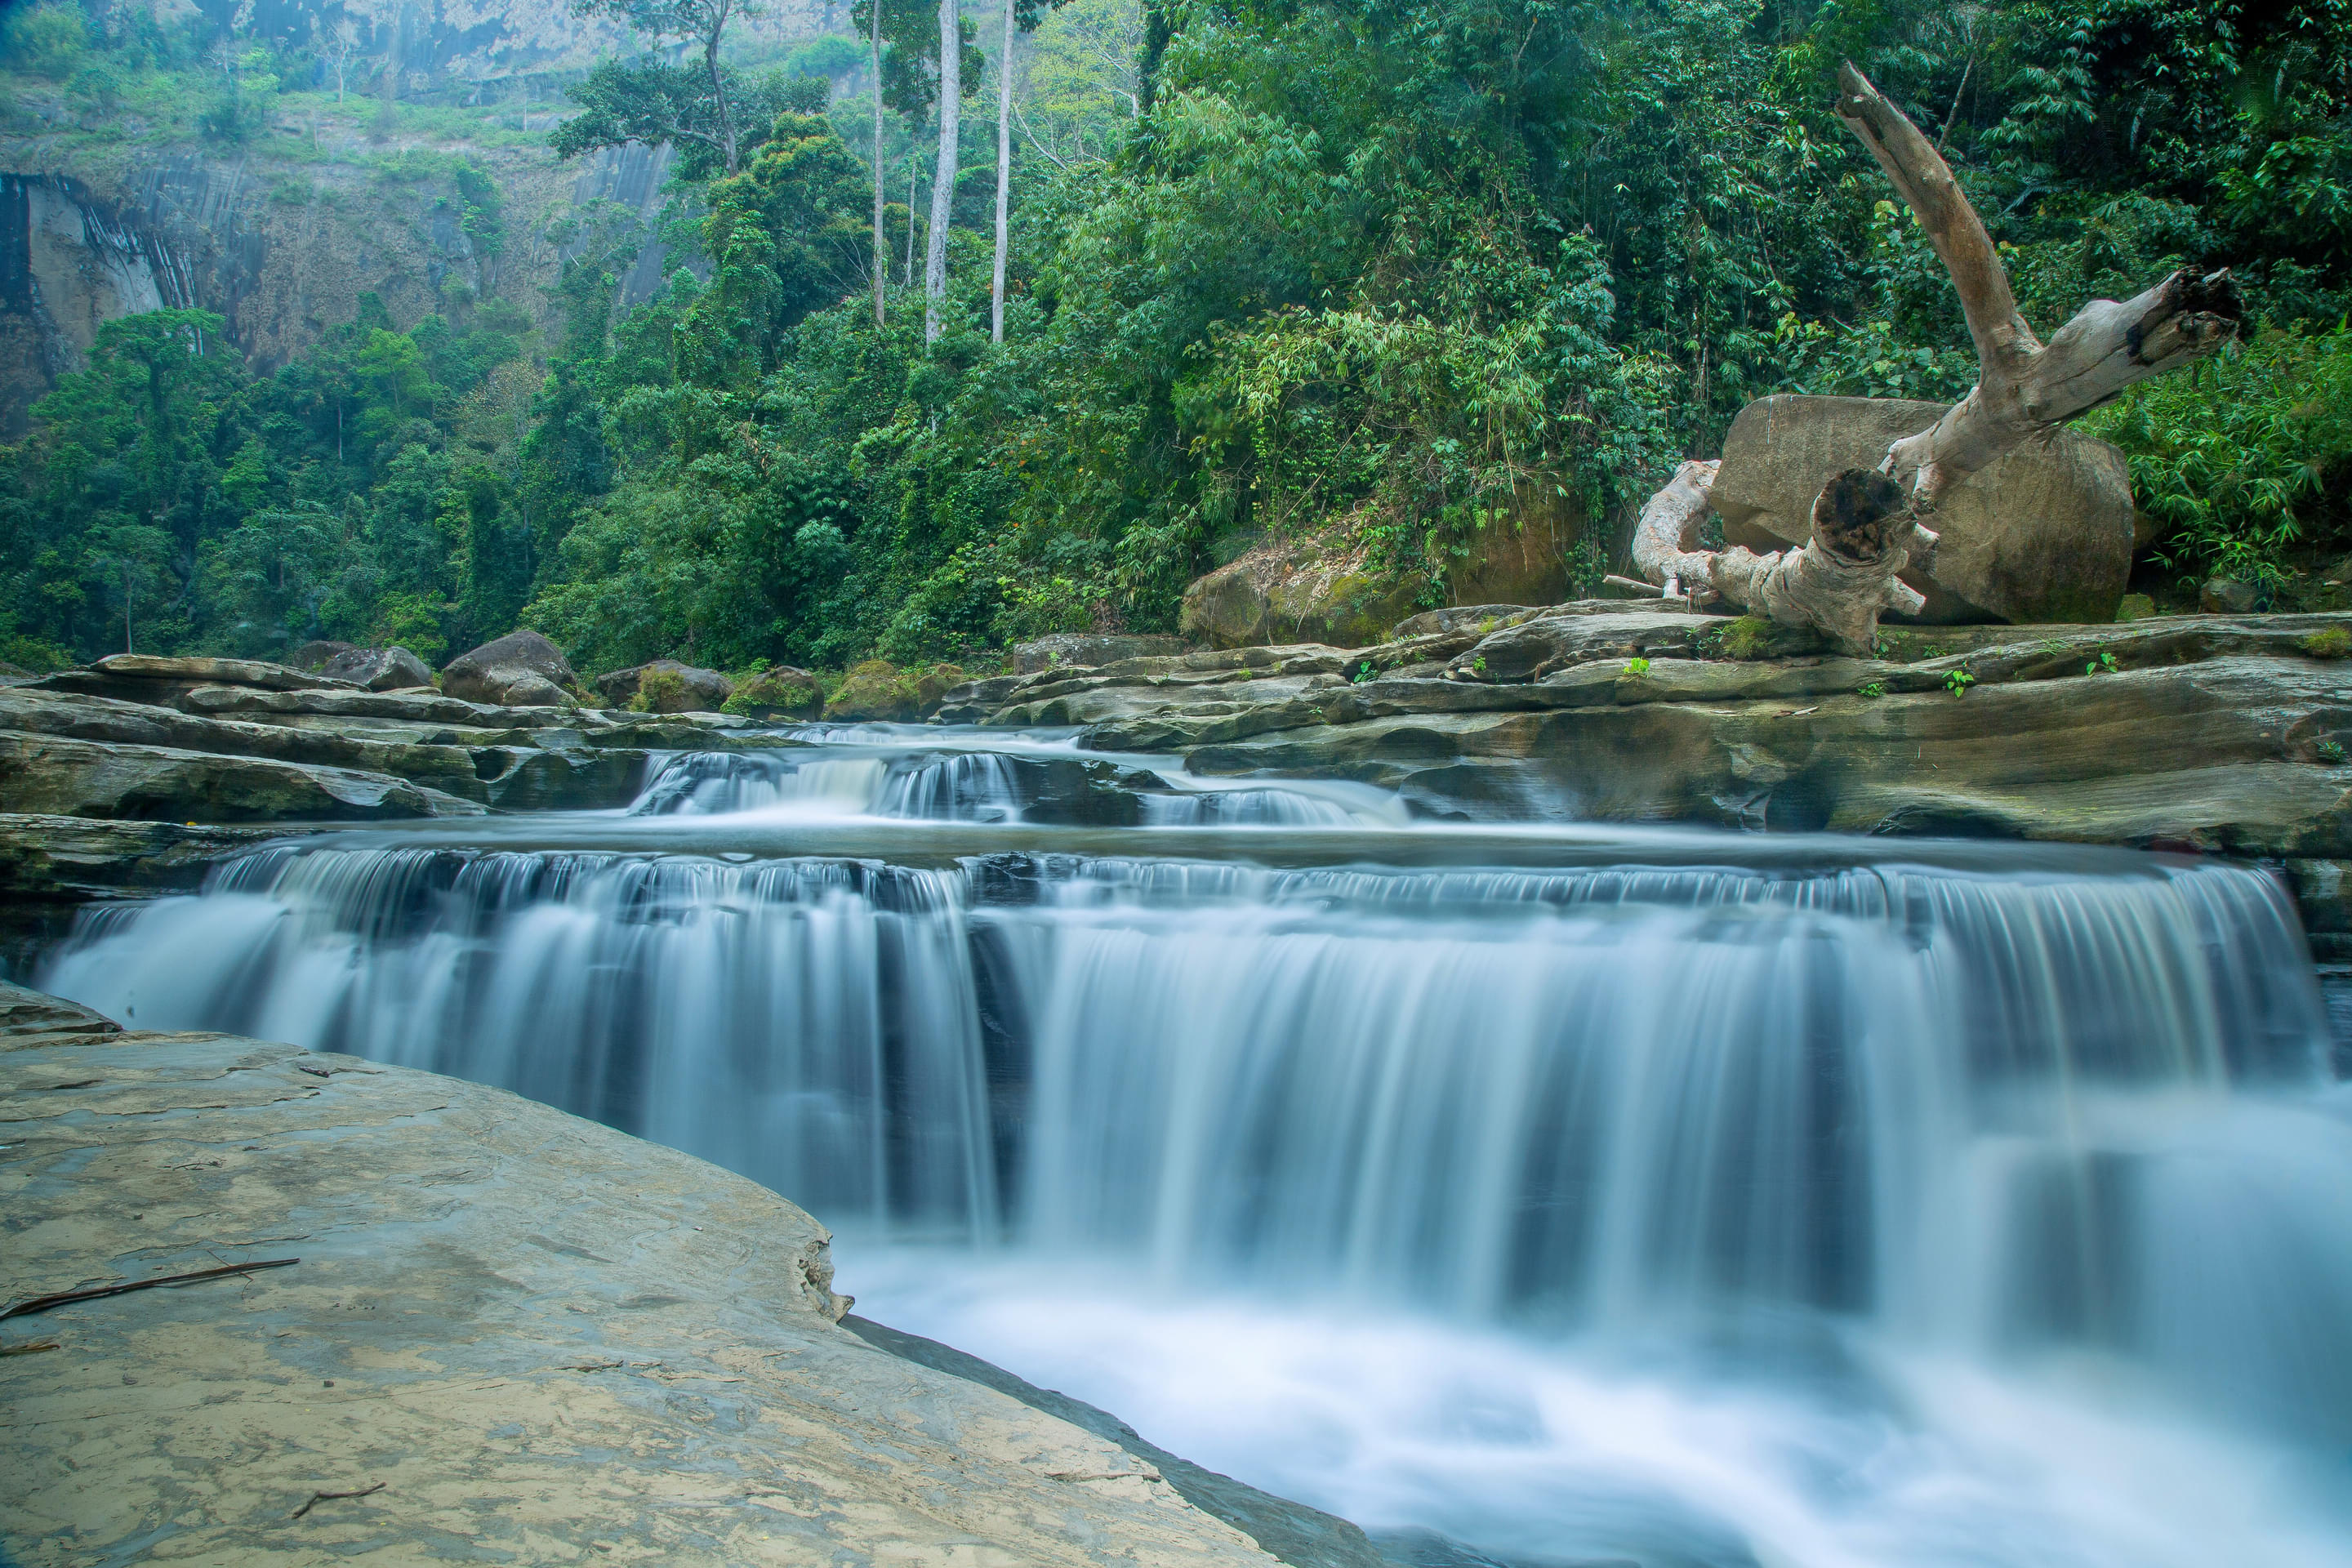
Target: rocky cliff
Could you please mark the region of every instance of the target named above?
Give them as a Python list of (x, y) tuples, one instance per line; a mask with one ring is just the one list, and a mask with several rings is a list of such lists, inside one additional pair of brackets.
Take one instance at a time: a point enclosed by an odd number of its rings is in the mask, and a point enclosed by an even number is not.
[[(633, 47), (611, 23), (581, 20), (565, 5), (290, 1), (208, 19), (215, 39), (236, 48), (276, 49), (276, 64), (309, 75), (253, 94), (257, 122), (234, 137), (205, 132), (187, 96), (212, 89), (208, 79), (184, 70), (167, 101), (127, 95), (102, 110), (83, 80), (20, 70), (0, 81), (8, 102), (0, 107), (0, 439), (22, 435), (29, 405), (85, 357), (102, 321), (162, 307), (214, 310), (256, 370), (267, 373), (299, 353), (324, 326), (352, 321), (362, 292), (375, 292), (402, 328), (433, 311), (498, 298), (538, 316), (566, 250), (560, 226), (591, 208), (639, 230), (624, 240), (624, 302), (642, 301), (659, 285), (664, 252), (649, 233), (668, 161), (667, 150), (633, 147), (564, 164), (545, 149), (545, 132), (568, 110), (562, 89), (599, 57)], [(757, 48), (811, 35), (839, 7), (792, 3), (769, 7), (734, 30), (737, 46)], [(469, 229), (453, 167), (461, 161), (489, 177), (501, 204), (502, 244), (484, 245)]]

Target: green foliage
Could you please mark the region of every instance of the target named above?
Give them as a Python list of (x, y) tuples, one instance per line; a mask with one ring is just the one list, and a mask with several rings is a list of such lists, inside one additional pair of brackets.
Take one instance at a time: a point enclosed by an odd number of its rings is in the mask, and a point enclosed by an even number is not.
[(681, 673), (673, 668), (647, 669), (640, 678), (636, 690), (627, 706), (631, 711), (656, 713), (684, 711), (694, 706)]
[(2314, 658), (2337, 659), (2352, 656), (2352, 631), (2341, 626), (2331, 626), (2308, 635), (2301, 640), (2300, 647), (2305, 653)]
[[(2177, 264), (2236, 267), (2263, 324), (2239, 356), (2146, 384), (2087, 423), (2129, 452), (2137, 493), (2177, 571), (2283, 582), (2316, 550), (2342, 547), (2352, 382), (2341, 319), (2352, 305), (2347, 15), (2336, 0), (2209, 5), (2169, 0), (1996, 0), (1958, 12), (1916, 0), (1760, 8), (1748, 1), (1246, 0), (1209, 7), (1076, 0), (1040, 24), (1018, 90), (1005, 341), (986, 334), (992, 149), (973, 134), (954, 197), (943, 333), (924, 342), (921, 298), (898, 272), (919, 216), (939, 35), (926, 0), (882, 0), (892, 266), (886, 321), (873, 319), (868, 101), (829, 105), (830, 82), (865, 91), (863, 37), (714, 58), (719, 11), (612, 0), (656, 52), (597, 67), (552, 142), (566, 156), (635, 139), (672, 144), (671, 277), (651, 301), (620, 311), (616, 288), (644, 240), (634, 216), (590, 210), (549, 235), (566, 258), (539, 331), (513, 305), (447, 289), (440, 314), (396, 324), (376, 301), (265, 379), (220, 349), (217, 321), (177, 311), (116, 324), (0, 462), (0, 658), (119, 647), (124, 610), (142, 646), (261, 653), (324, 634), (446, 650), (532, 623), (593, 671), (671, 656), (714, 667), (889, 665), (877, 690), (1046, 632), (1169, 629), (1189, 581), (1252, 548), (1303, 542), (1358, 555), (1366, 583), (1441, 604), (1484, 546), (1529, 528), (1577, 542), (1564, 563), (1574, 593), (1596, 592), (1640, 502), (1678, 457), (1712, 450), (1742, 404), (1779, 389), (1954, 398), (1972, 379), (1974, 356), (1940, 262), (1832, 109), (1836, 62), (1853, 58), (1938, 141), (2004, 252), (2026, 318), (2046, 334), (2094, 294), (2126, 299)], [(215, 57), (216, 22), (50, 5), (15, 11), (0, 38), (10, 125), (129, 122), (183, 138), (225, 98), (258, 106), (307, 68), (287, 52)], [(520, 212), (476, 154), (382, 153), (374, 196), (459, 229), (484, 261), (524, 250)], [(387, 130), (506, 134), (446, 107), (386, 103)], [(1710, 640), (1731, 658), (1784, 649), (1787, 633), (1750, 616)], [(217, 131), (282, 151), (265, 118)], [(962, 77), (974, 93), (993, 83), (971, 38)]]
[(2086, 676), (2115, 672), (2118, 666), (2112, 650), (2102, 650), (2096, 658), (2085, 663), (2084, 671)]
[(2314, 751), (2318, 761), (2327, 765), (2335, 766), (2344, 764), (2347, 760), (2347, 750), (2340, 742), (2331, 740), (2323, 740), (2315, 744)]
[(2286, 579), (2290, 554), (2301, 546), (2341, 547), (2352, 534), (2352, 510), (2344, 500), (2346, 482), (2352, 475), (2352, 331), (2340, 324), (2322, 332), (2294, 326), (2261, 331), (2243, 352), (2203, 362), (2186, 372), (2145, 382), (2084, 421), (2085, 427), (2123, 447), (2129, 459), (2137, 504), (2168, 531), (2157, 551), (2159, 559), (2190, 581), (2216, 574), (2274, 588)]
[(1885, 696), (1886, 689), (1883, 681), (1874, 680), (1858, 687), (1856, 694), (1865, 699), (1874, 700)]
[(821, 682), (807, 672), (790, 668), (761, 670), (739, 679), (722, 710), (744, 716), (764, 719), (790, 718), (813, 719), (821, 714), (827, 697)]
[(1646, 677), (1650, 671), (1651, 661), (1645, 658), (1637, 657), (1628, 660), (1623, 667), (1622, 673), (1627, 676), (1638, 678)]
[(1751, 614), (1742, 616), (1720, 628), (1716, 640), (1716, 647), (1723, 658), (1739, 661), (1750, 661), (1767, 657), (1777, 640), (1777, 629), (1769, 618)]
[(89, 41), (89, 29), (80, 8), (68, 4), (53, 3), (19, 8), (0, 23), (0, 54), (11, 66), (60, 82), (71, 75), (84, 56)]
[(1956, 668), (1947, 673), (1942, 683), (1946, 690), (1956, 696), (1963, 695), (1968, 689), (1977, 683), (1977, 678), (1964, 668)]
[(329, 330), (309, 353), (268, 379), (254, 379), (225, 337), (222, 320), (200, 311), (157, 311), (102, 324), (88, 371), (68, 375), (34, 408), (35, 430), (21, 446), (0, 451), (0, 536), (15, 566), (2, 599), (16, 637), (85, 658), (123, 647), (125, 611), (141, 648), (267, 657), (318, 637), (404, 645), (428, 659), (509, 628), (534, 572), (528, 531), (506, 481), (482, 465), (452, 461), (453, 435), (466, 405), (457, 391), (517, 357), (519, 342), (498, 310), (483, 310), (463, 329), (430, 316), (404, 333), (363, 321)]

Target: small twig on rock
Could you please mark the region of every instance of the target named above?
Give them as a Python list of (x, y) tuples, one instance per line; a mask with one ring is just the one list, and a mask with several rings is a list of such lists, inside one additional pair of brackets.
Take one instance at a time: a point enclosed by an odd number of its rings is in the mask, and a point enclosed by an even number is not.
[(387, 1483), (380, 1481), (367, 1488), (343, 1491), (317, 1491), (289, 1517), (296, 1520), (303, 1518), (319, 1501), (348, 1500), (365, 1497), (384, 1489)]
[(22, 1355), (60, 1349), (60, 1342), (54, 1340), (42, 1340), (12, 1346), (0, 1347), (0, 1357)]
[(33, 1298), (0, 1310), (0, 1320), (32, 1314), (78, 1301), (105, 1298), (147, 1289), (189, 1283), (258, 1270), (290, 1266), (301, 1261), (296, 1258), (243, 1263)]
[(1664, 597), (1664, 590), (1658, 584), (1640, 582), (1616, 574), (1608, 574), (1603, 579), (1604, 584), (1643, 597)]

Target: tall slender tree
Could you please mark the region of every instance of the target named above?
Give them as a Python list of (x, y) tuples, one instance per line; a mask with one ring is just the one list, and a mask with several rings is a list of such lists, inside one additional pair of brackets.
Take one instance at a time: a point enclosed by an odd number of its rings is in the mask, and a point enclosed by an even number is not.
[(869, 66), (872, 98), (873, 225), (873, 308), (877, 326), (886, 323), (886, 291), (888, 259), (885, 232), (886, 208), (884, 155), (884, 110), (882, 75), (882, 5), (870, 2)]
[(997, 175), (994, 213), (994, 246), (992, 281), (992, 342), (1003, 342), (1009, 226), (1013, 58), (1018, 7), (1017, 0), (1003, 0), (1003, 24), (1001, 51), (998, 63), (999, 105), (997, 133)]
[(925, 282), (925, 342), (934, 342), (942, 331), (941, 309), (946, 285), (946, 249), (958, 169), (962, 51), (961, 20), (958, 0), (939, 0), (939, 112), (940, 131), (939, 150), (931, 197), (930, 223), (927, 237)]

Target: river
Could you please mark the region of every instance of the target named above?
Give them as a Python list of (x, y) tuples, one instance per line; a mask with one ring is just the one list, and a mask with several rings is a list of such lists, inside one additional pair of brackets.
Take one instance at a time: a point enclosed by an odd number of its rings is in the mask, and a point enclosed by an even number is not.
[(1060, 734), (811, 727), (774, 752), (666, 758), (632, 809), (322, 835), (224, 864), (202, 894), (91, 911), (41, 969), (42, 984), (142, 1027), (231, 1029), (497, 1084), (707, 1157), (769, 1184), (828, 1223), (857, 1310), (1114, 1410), (1167, 1449), (1365, 1524), (1401, 1562), (1708, 1568), (2312, 1568), (2352, 1563), (2352, 1105), (2294, 906), (2257, 868), (2077, 847), (1421, 820), (1367, 785), (1197, 780), (1166, 758), (1096, 756)]

